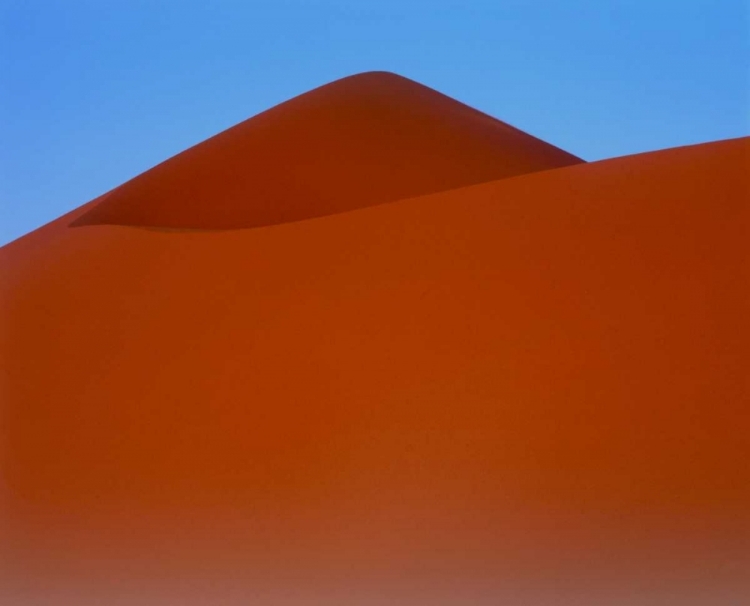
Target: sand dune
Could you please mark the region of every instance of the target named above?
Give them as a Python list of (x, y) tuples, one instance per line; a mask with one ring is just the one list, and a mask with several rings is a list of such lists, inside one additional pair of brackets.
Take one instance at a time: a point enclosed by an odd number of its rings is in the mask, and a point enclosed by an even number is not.
[[(216, 603), (245, 603), (479, 604), (516, 603), (733, 603), (750, 589), (750, 424), (747, 367), (750, 351), (747, 173), (750, 139), (733, 140), (585, 164), (398, 77), (371, 75), (318, 89), (180, 155), (74, 213), (0, 250), (3, 330), (3, 473), (6, 480), (6, 581), (19, 601), (29, 595), (149, 595), (159, 603)], [(332, 158), (363, 133), (345, 131), (301, 181), (281, 180), (281, 172), (244, 173), (231, 183), (242, 152), (272, 131), (298, 138), (303, 115), (311, 140), (322, 132), (310, 116), (326, 115), (340, 101), (355, 117), (380, 108), (403, 127), (387, 133), (367, 162), (384, 162), (390, 140), (425, 142), (377, 169), (396, 176), (364, 185), (356, 157)], [(401, 98), (446, 115), (444, 124), (407, 120), (415, 105), (396, 106)], [(386, 82), (394, 105), (368, 105), (359, 91)], [(222, 231), (156, 231), (142, 227), (260, 227)], [(279, 147), (255, 165), (270, 168), (284, 150)], [(420, 157), (428, 164), (398, 172), (407, 157)], [(330, 186), (320, 198), (304, 197), (321, 183)], [(253, 197), (275, 183), (277, 198)]]
[(78, 220), (78, 224), (124, 224), (179, 228), (226, 229), (270, 225), (320, 216), (495, 179), (580, 163), (578, 158), (413, 81), (387, 72), (372, 72), (341, 79), (293, 99), (248, 120), (176, 156), (111, 192), (104, 201)]

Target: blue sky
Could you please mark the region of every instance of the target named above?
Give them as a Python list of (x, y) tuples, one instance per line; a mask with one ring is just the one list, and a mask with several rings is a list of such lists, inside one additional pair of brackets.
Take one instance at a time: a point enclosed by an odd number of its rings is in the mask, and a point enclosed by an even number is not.
[(165, 0), (0, 0), (0, 245), (18, 237), (131, 178), (180, 151), (275, 104), (334, 79), (362, 71), (387, 70), (415, 79), (582, 157), (591, 160), (750, 134), (750, 18), (747, 0), (691, 0), (445, 1), (277, 0), (273, 2)]

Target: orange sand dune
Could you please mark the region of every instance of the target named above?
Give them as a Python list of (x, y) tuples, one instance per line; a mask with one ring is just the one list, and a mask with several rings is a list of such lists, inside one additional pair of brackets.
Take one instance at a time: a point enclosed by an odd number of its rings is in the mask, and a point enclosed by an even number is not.
[(515, 175), (580, 163), (578, 158), (411, 80), (385, 72), (372, 72), (341, 79), (286, 102), (240, 124), (172, 158), (111, 192), (101, 204), (79, 219), (78, 224), (119, 224), (185, 228), (233, 228), (262, 226), (310, 218)]
[(484, 154), (486, 174), (468, 161), (454, 172), (362, 186), (344, 170), (339, 181), (321, 169), (331, 188), (323, 206), (279, 192), (289, 211), (222, 195), (201, 215), (209, 185), (189, 200), (179, 198), (181, 169), (187, 184), (220, 137), (166, 163), (89, 206), (0, 250), (2, 337), (2, 470), (5, 481), (4, 585), (16, 603), (88, 603), (121, 603), (247, 604), (739, 604), (750, 592), (750, 381), (750, 292), (748, 176), (750, 139), (732, 140), (559, 168), (303, 221), (228, 231), (169, 231), (121, 225), (66, 226), (72, 221), (189, 226), (264, 225), (373, 204), (413, 190), (452, 187), (490, 174), (491, 154)]

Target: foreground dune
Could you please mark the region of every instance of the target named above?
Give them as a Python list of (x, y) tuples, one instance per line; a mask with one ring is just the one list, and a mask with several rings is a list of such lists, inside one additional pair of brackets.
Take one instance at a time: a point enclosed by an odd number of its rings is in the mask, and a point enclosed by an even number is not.
[[(411, 191), (397, 183), (354, 201), (344, 179), (323, 213), (300, 204), (291, 211), (219, 206), (216, 225), (188, 200), (140, 198), (138, 179), (122, 187), (121, 202), (94, 202), (0, 250), (3, 376), (4, 580), (8, 599), (20, 603), (79, 603), (282, 604), (735, 604), (750, 592), (750, 392), (746, 369), (750, 353), (747, 173), (750, 139), (740, 139), (545, 170), (397, 201), (389, 196)], [(195, 230), (195, 225), (221, 227), (227, 217), (253, 229)]]

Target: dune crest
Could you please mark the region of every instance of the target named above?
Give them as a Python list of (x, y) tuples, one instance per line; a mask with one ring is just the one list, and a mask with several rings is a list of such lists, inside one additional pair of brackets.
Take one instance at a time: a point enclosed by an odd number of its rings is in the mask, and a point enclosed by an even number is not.
[(226, 229), (264, 226), (317, 217), (497, 179), (575, 164), (582, 160), (438, 92), (406, 78), (386, 72), (368, 72), (338, 80), (287, 101), (241, 123), (177, 155), (110, 192), (100, 204), (76, 220), (73, 225), (115, 224), (169, 228)]

